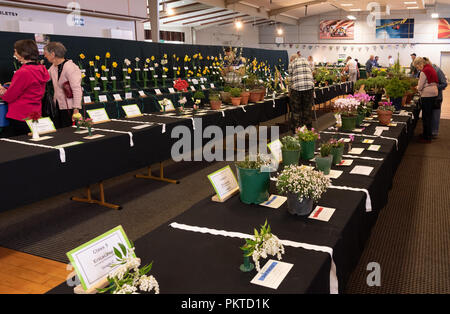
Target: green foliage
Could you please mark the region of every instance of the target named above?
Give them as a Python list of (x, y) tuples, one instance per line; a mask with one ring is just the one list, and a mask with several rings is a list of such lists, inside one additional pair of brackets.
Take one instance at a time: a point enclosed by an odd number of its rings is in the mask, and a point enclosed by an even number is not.
[(230, 91), (232, 97), (240, 97), (242, 92), (241, 88), (235, 87), (234, 89), (233, 87)]
[(203, 92), (201, 91), (196, 91), (194, 94), (193, 98), (196, 99), (205, 99), (205, 96)]
[(396, 77), (394, 77), (388, 81), (388, 83), (385, 87), (386, 92), (387, 96), (391, 97), (392, 98), (400, 98), (404, 96), (406, 92), (406, 91), (410, 89), (410, 85), (408, 81), (403, 81)]
[(219, 93), (215, 92), (211, 92), (209, 95), (209, 100), (212, 101), (210, 100), (214, 101), (218, 101), (221, 100), (220, 97)]
[(286, 136), (281, 139), (282, 146), (282, 150), (289, 151), (297, 151), (301, 149), (301, 146), (297, 138), (290, 136)]
[(268, 162), (262, 159), (260, 155), (257, 156), (253, 158), (251, 158), (247, 156), (244, 161), (236, 162), (236, 166), (239, 168), (246, 169), (251, 169), (260, 170), (263, 166), (267, 166), (268, 164)]
[(254, 232), (254, 234), (255, 240), (251, 239), (246, 239), (246, 243), (244, 246), (240, 247), (240, 249), (247, 253), (245, 255), (251, 257), (254, 251), (259, 249), (263, 245), (265, 240), (271, 237), (272, 233), (271, 232), (271, 228), (268, 224), (267, 220), (266, 220), (264, 225), (261, 226), (261, 230), (259, 232), (255, 227)]
[(232, 88), (230, 85), (225, 85), (223, 89), (224, 92), (230, 92)]
[(330, 143), (325, 143), (321, 145), (320, 151), (321, 157), (326, 157), (330, 155), (331, 154), (332, 146)]

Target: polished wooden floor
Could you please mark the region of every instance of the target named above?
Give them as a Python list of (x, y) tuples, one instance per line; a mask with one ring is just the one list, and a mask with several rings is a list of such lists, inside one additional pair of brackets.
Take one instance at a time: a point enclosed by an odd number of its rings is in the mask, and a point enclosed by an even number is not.
[[(42, 294), (66, 281), (67, 277), (72, 271), (67, 269), (67, 265), (62, 263), (57, 262), (0, 247), (0, 294)], [(444, 102), (442, 108), (441, 119), (450, 119), (450, 87), (444, 93)]]

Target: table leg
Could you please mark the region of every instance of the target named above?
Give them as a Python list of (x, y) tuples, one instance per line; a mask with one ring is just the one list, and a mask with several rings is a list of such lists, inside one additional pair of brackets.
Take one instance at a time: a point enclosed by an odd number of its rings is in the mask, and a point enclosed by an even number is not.
[(85, 198), (72, 197), (71, 200), (73, 201), (91, 204), (96, 204), (105, 207), (117, 210), (121, 210), (122, 208), (121, 206), (109, 203), (108, 204), (105, 200), (104, 187), (103, 182), (99, 182), (100, 194), (100, 200), (97, 200), (92, 198), (92, 193), (91, 188), (92, 187), (88, 186), (86, 192), (87, 197)]
[(160, 165), (160, 173), (159, 177), (155, 176), (152, 175), (151, 167), (149, 165), (148, 170), (148, 174), (146, 175), (137, 175), (134, 177), (142, 179), (147, 179), (159, 181), (164, 182), (175, 184), (179, 184), (180, 182), (179, 180), (175, 180), (166, 178), (164, 176), (164, 169), (163, 162), (161, 162)]

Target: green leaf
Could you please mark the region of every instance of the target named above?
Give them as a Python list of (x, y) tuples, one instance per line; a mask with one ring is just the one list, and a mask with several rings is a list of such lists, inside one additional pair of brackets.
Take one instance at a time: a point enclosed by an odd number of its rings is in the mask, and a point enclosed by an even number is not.
[(121, 249), (124, 257), (125, 256), (127, 255), (127, 250), (125, 246), (121, 243), (119, 243), (119, 246)]
[(119, 250), (118, 251), (115, 247), (114, 250), (114, 252), (116, 256), (120, 259), (122, 259), (122, 255)]

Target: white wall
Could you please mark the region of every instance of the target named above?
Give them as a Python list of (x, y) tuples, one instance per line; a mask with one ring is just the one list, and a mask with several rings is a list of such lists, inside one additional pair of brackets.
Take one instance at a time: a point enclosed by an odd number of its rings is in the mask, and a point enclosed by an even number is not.
[(249, 24), (245, 24), (241, 30), (236, 30), (233, 24), (223, 26), (215, 26), (197, 30), (195, 34), (196, 38), (196, 44), (204, 45), (233, 46), (242, 47), (259, 48), (259, 31), (258, 27), (253, 27)]
[[(380, 56), (380, 65), (387, 65), (387, 59), (390, 54), (396, 59), (399, 52), (401, 66), (409, 66), (411, 62), (410, 54), (414, 52), (419, 56), (426, 56), (439, 66), (441, 51), (450, 51), (450, 39), (437, 39), (438, 25), (438, 19), (431, 19), (430, 14), (418, 14), (392, 15), (380, 18), (415, 18), (414, 39), (389, 39), (385, 40), (376, 38), (375, 28), (368, 25), (366, 21), (366, 15), (360, 15), (355, 22), (355, 38), (351, 40), (319, 40), (319, 21), (327, 19), (346, 19), (338, 14), (329, 14), (302, 19), (300, 25), (285, 27), (285, 45), (261, 44), (261, 48), (287, 49), (289, 54), (299, 51), (305, 56), (312, 56), (316, 62), (336, 62), (340, 54), (349, 55), (359, 60), (364, 65), (371, 54)], [(271, 27), (260, 27), (260, 43), (275, 42), (275, 29)], [(450, 5), (442, 5), (438, 11), (441, 17), (450, 17)]]
[(0, 11), (15, 13), (11, 15), (2, 15), (0, 19), (0, 31), (16, 32), (20, 32), (19, 21), (34, 22), (33, 33), (44, 33), (48, 31), (47, 25), (53, 25), (53, 33), (59, 35), (79, 36), (90, 37), (101, 37), (110, 38), (110, 28), (128, 30), (132, 32), (132, 39), (136, 39), (135, 25), (135, 21), (128, 21), (100, 18), (80, 15), (84, 22), (84, 26), (70, 26), (67, 21), (68, 14), (28, 9), (0, 6)]

